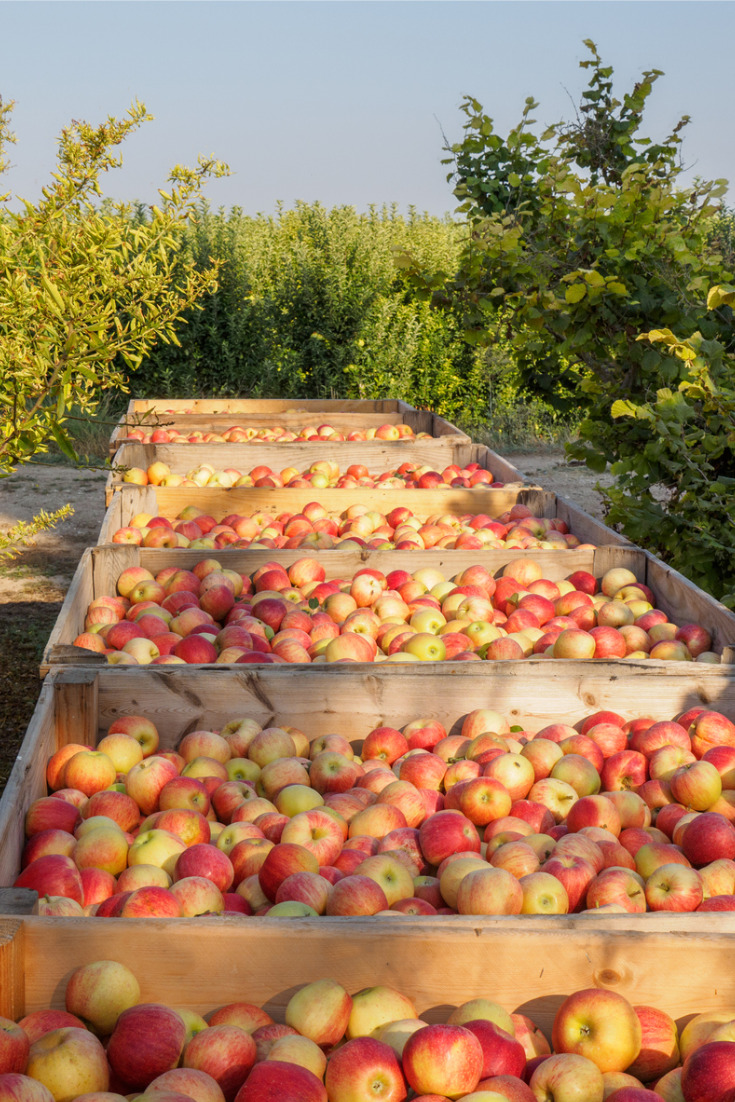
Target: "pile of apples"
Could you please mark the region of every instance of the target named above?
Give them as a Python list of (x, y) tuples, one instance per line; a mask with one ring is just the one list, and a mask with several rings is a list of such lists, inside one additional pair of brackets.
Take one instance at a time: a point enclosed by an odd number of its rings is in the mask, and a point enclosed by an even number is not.
[(228, 1003), (202, 1017), (197, 1012), (159, 1002), (141, 1002), (140, 984), (132, 969), (114, 960), (101, 960), (80, 967), (71, 973), (65, 991), (65, 1010), (34, 1010), (17, 1023), (0, 1018), (0, 1096), (4, 1102), (291, 1102), (448, 1102), (449, 1098), (473, 1102), (633, 1102), (732, 1102), (735, 1090), (735, 1008), (697, 1015), (679, 1032), (675, 1019), (655, 1006), (632, 1004), (618, 992), (603, 988), (580, 989), (565, 997), (553, 1020), (550, 1043), (531, 1018), (487, 998), (474, 998), (454, 1008), (444, 1023), (422, 1021), (411, 998), (392, 986), (378, 985), (351, 994), (336, 980), (322, 977), (297, 989), (287, 1004), (282, 1024), (254, 1003)]
[(508, 660), (536, 657), (577, 659), (661, 659), (720, 663), (708, 631), (699, 624), (674, 625), (655, 605), (655, 595), (625, 567), (610, 568), (600, 580), (582, 569), (557, 582), (544, 578), (541, 560), (521, 557), (506, 565), (496, 580), (482, 564), (468, 567), (449, 581), (437, 568), (383, 572), (366, 566), (347, 579), (326, 580), (326, 568), (317, 559), (303, 558), (286, 567), (273, 560), (246, 576), (225, 567), (216, 559), (201, 560), (190, 570), (169, 566), (154, 575), (145, 567), (129, 567), (119, 576), (116, 596), (97, 596), (88, 607), (83, 631), (73, 645), (103, 654), (114, 664), (374, 662)]
[(140, 427), (129, 428), (124, 439), (148, 444), (169, 443), (183, 444), (190, 443), (275, 443), (364, 441), (373, 439), (391, 441), (432, 439), (431, 434), (424, 432), (415, 433), (409, 424), (384, 424), (384, 425), (344, 432), (328, 424), (308, 425), (296, 431), (277, 425), (261, 427), (237, 424), (219, 433), (212, 431), (190, 430), (173, 427), (157, 427), (150, 430)]
[(146, 513), (138, 513), (128, 525), (117, 530), (112, 537), (112, 542), (158, 548), (222, 549), (277, 548), (314, 550), (363, 548), (379, 550), (406, 550), (445, 549), (473, 550), (502, 549), (540, 550), (593, 549), (594, 545), (581, 543), (562, 519), (535, 517), (528, 506), (518, 504), (495, 519), (485, 514), (432, 514), (421, 521), (408, 507), (395, 507), (385, 514), (357, 502), (334, 518), (320, 502), (308, 502), (299, 513), (281, 512), (274, 515), (261, 511), (246, 515), (231, 513), (217, 520), (195, 505), (185, 506), (173, 523), (164, 517)]
[(184, 475), (172, 472), (167, 463), (157, 460), (147, 468), (132, 467), (122, 470), (122, 482), (140, 485), (231, 488), (252, 487), (279, 488), (333, 488), (436, 489), (455, 488), (470, 489), (476, 486), (502, 488), (505, 483), (495, 480), (492, 472), (472, 462), (462, 469), (455, 464), (449, 465), (440, 472), (428, 466), (406, 461), (397, 468), (373, 476), (364, 464), (353, 464), (342, 474), (337, 464), (329, 460), (317, 460), (303, 471), (290, 467), (277, 472), (262, 463), (246, 473), (234, 468), (218, 469), (204, 462)]
[(13, 886), (38, 891), (38, 914), (189, 917), (230, 912), (244, 916), (494, 915), (735, 910), (735, 724), (723, 714), (696, 706), (665, 722), (642, 717), (627, 721), (612, 711), (594, 712), (576, 727), (556, 722), (534, 733), (512, 728), (501, 714), (485, 708), (470, 712), (453, 735), (437, 720), (421, 716), (400, 729), (384, 725), (371, 730), (358, 750), (337, 732), (310, 739), (297, 727), (263, 727), (249, 716), (231, 720), (221, 731), (199, 730), (185, 734), (175, 751), (160, 750), (157, 727), (143, 715), (117, 719), (95, 749), (73, 743), (59, 747), (46, 764), (48, 795), (37, 798), (27, 811), (21, 871)]

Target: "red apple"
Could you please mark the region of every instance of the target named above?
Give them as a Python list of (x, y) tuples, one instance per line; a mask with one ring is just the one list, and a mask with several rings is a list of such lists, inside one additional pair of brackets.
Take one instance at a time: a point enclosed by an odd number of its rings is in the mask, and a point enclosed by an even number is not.
[(151, 1003), (142, 1003), (122, 1011), (108, 1043), (107, 1054), (111, 1069), (122, 1081), (133, 1089), (143, 1089), (156, 1077), (178, 1065), (185, 1044), (186, 1028), (182, 1018), (173, 1010), (163, 1004)]
[(446, 1024), (428, 1025), (410, 1036), (403, 1050), (403, 1070), (409, 1084), (417, 1093), (429, 1094), (434, 1093), (456, 1098), (475, 1090), (480, 1079), (484, 1059), (481, 1045), (476, 1036), (463, 1026)]
[(283, 1102), (287, 1099), (298, 1099), (298, 1102), (327, 1102), (328, 1098), (326, 1088), (322, 1082), (312, 1071), (296, 1064), (275, 1060), (264, 1059), (256, 1064), (245, 1082), (236, 1095), (235, 1102)]
[(641, 1024), (631, 1004), (617, 992), (606, 989), (591, 988), (577, 991), (565, 999), (556, 1014), (552, 1029), (552, 1044), (555, 1052), (580, 1055), (592, 1060), (602, 1072), (626, 1070), (639, 1054), (642, 1040)]

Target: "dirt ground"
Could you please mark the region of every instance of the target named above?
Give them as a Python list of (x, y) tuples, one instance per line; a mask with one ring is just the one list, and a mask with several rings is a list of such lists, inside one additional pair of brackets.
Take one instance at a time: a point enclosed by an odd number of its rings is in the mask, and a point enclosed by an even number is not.
[[(38, 667), (43, 649), (53, 627), (82, 550), (96, 543), (104, 515), (104, 471), (78, 471), (70, 467), (41, 464), (28, 466), (0, 482), (0, 532), (8, 529), (20, 520), (29, 520), (42, 509), (51, 512), (69, 502), (75, 510), (73, 516), (52, 531), (42, 534), (12, 562), (0, 568), (0, 792), (6, 782), (39, 693)], [(514, 454), (509, 457), (518, 469), (545, 489), (574, 501), (581, 509), (602, 518), (601, 498), (594, 484), (609, 485), (610, 477), (594, 475), (583, 466), (568, 465), (560, 451), (540, 454)]]

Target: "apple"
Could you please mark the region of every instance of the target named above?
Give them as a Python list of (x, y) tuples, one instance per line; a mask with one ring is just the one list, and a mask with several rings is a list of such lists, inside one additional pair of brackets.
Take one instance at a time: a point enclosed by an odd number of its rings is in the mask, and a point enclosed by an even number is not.
[(0, 1095), (4, 1102), (55, 1102), (54, 1094), (41, 1082), (21, 1073), (7, 1072), (9, 1073), (0, 1073)]
[(551, 812), (557, 824), (564, 822), (572, 806), (579, 798), (575, 789), (568, 782), (549, 776), (535, 782), (528, 794), (528, 799), (532, 802), (541, 804)]
[(121, 1012), (140, 1002), (140, 988), (136, 977), (127, 966), (112, 960), (99, 960), (75, 969), (67, 981), (65, 996), (66, 1010), (82, 1019), (92, 1031), (102, 1038), (111, 1034)]
[(680, 1057), (676, 1022), (665, 1012), (657, 1008), (645, 1005), (635, 1005), (634, 1009), (641, 1023), (642, 1033), (641, 1049), (638, 1056), (627, 1072), (646, 1084), (658, 1079), (679, 1064)]
[(30, 1045), (30, 1039), (22, 1027), (11, 1020), (0, 1016), (0, 1075), (7, 1073), (23, 1073), (26, 1068)]
[(648, 907), (651, 911), (667, 911), (690, 912), (696, 910), (703, 899), (703, 889), (701, 879), (697, 871), (677, 863), (661, 865), (646, 881), (644, 890)]
[(623, 996), (611, 990), (593, 988), (577, 991), (565, 999), (555, 1016), (552, 1029), (552, 1044), (555, 1052), (584, 1056), (593, 1061), (601, 1072), (626, 1070), (639, 1055), (642, 1039), (641, 1023), (632, 1006)]
[(177, 877), (169, 889), (172, 896), (178, 901), (183, 917), (193, 917), (198, 915), (219, 914), (224, 913), (224, 900), (219, 888), (206, 877), (196, 876)]
[(689, 1055), (684, 1061), (681, 1077), (681, 1088), (685, 1102), (727, 1102), (735, 1096), (735, 1041), (715, 1041), (705, 1043)]
[(600, 776), (595, 766), (587, 757), (565, 750), (564, 756), (554, 765), (550, 775), (550, 779), (562, 781), (571, 786), (580, 798), (594, 795), (599, 792), (601, 785)]
[(716, 813), (705, 811), (687, 824), (681, 838), (681, 850), (696, 869), (721, 859), (732, 860), (735, 856), (735, 827), (723, 816)]
[(517, 879), (505, 869), (490, 867), (471, 871), (461, 880), (457, 892), (457, 909), (460, 914), (521, 914), (523, 902), (523, 891)]
[(559, 878), (543, 870), (539, 870), (522, 876), (519, 880), (523, 895), (521, 914), (565, 914), (569, 912), (569, 899), (566, 889)]
[(401, 1102), (407, 1095), (406, 1084), (400, 1062), (393, 1049), (382, 1041), (373, 1037), (360, 1036), (349, 1040), (342, 1046), (334, 1050), (328, 1059), (325, 1077), (325, 1085), (330, 1102), (369, 1102), (372, 1098), (388, 1102)]
[(159, 795), (165, 784), (178, 775), (178, 771), (175, 765), (167, 759), (160, 755), (150, 755), (132, 767), (125, 777), (125, 790), (136, 802), (144, 815), (148, 815), (158, 808)]
[(321, 1079), (310, 1070), (297, 1064), (265, 1058), (256, 1064), (245, 1082), (236, 1095), (235, 1102), (283, 1102), (287, 1099), (297, 1099), (301, 1102), (327, 1102), (327, 1091)]
[(474, 1033), (480, 1042), (483, 1052), (483, 1065), (481, 1075), (483, 1080), (495, 1075), (509, 1075), (521, 1077), (526, 1065), (526, 1054), (522, 1046), (511, 1033), (484, 1019), (477, 1019), (465, 1023), (465, 1028)]
[(447, 1024), (428, 1025), (410, 1036), (403, 1050), (403, 1071), (410, 1087), (419, 1094), (438, 1094), (456, 1099), (475, 1090), (480, 1079), (483, 1065), (483, 1049), (477, 1037), (463, 1026)]
[[(135, 889), (124, 896), (119, 893), (112, 897), (112, 906), (116, 908), (112, 913), (116, 917), (182, 917), (182, 910), (178, 901), (167, 888), (156, 885), (149, 885)], [(98, 908), (97, 915), (101, 914)]]
[(197, 1032), (185, 1045), (181, 1059), (182, 1067), (204, 1072), (213, 1078), (219, 1086), (226, 1102), (231, 1102), (246, 1079), (256, 1060), (256, 1045), (250, 1033), (238, 1026), (230, 1024), (215, 1024)]
[(399, 859), (387, 852), (366, 857), (356, 868), (355, 875), (366, 876), (376, 881), (384, 891), (389, 908), (402, 899), (412, 898), (413, 894), (413, 876)]
[(281, 842), (268, 851), (263, 862), (258, 871), (258, 875), (261, 886), (268, 899), (275, 903), (277, 891), (283, 881), (288, 876), (300, 871), (310, 871), (318, 874), (319, 866), (317, 857), (306, 847), (293, 843)]
[(92, 824), (100, 821), (100, 825), (80, 834), (71, 854), (72, 859), (80, 870), (87, 868), (98, 868), (117, 876), (125, 869), (128, 863), (128, 837), (115, 821), (98, 817), (88, 819), (87, 823)]
[(71, 859), (61, 854), (47, 854), (34, 861), (23, 870), (13, 883), (13, 887), (25, 888), (39, 892), (39, 896), (49, 895), (66, 897), (81, 904), (83, 900), (83, 888), (79, 871)]
[(110, 1037), (107, 1048), (107, 1055), (111, 1069), (122, 1081), (133, 1089), (145, 1089), (152, 1080), (163, 1073), (177, 1066), (184, 1048), (186, 1028), (182, 1019), (174, 1010), (162, 1004), (152, 1003), (141, 1003), (122, 1012)]
[(63, 783), (65, 787), (73, 788), (81, 791), (88, 797), (107, 788), (116, 781), (117, 770), (112, 760), (103, 752), (91, 749), (87, 749), (74, 754), (66, 763), (63, 773)]
[(349, 1021), (353, 1003), (352, 998), (342, 986), (329, 979), (322, 979), (302, 987), (292, 996), (287, 1005), (285, 1015), (286, 1023), (303, 1036), (322, 1046), (337, 1044), (345, 1034)]
[(694, 754), (699, 758), (703, 757), (706, 752), (714, 746), (735, 746), (735, 725), (719, 712), (703, 710), (694, 717), (688, 729), (691, 740), (691, 748)]
[(24, 828), (26, 838), (30, 838), (35, 834), (52, 829), (71, 834), (80, 821), (80, 813), (79, 808), (63, 799), (56, 796), (46, 796), (37, 798), (31, 805), (25, 815)]
[[(354, 871), (335, 883), (327, 901), (326, 914), (332, 916), (343, 915), (372, 915), (389, 908), (383, 888), (374, 880), (367, 876), (355, 875)], [(361, 858), (356, 861), (356, 866), (361, 863)]]
[(429, 816), (419, 827), (419, 838), (422, 851), (429, 864), (436, 867), (450, 854), (461, 852), (480, 853), (481, 844), (478, 832), (473, 823), (459, 811), (443, 810)]
[(556, 846), (550, 858), (544, 863), (543, 872), (557, 879), (566, 891), (569, 912), (580, 910), (584, 905), (588, 892), (596, 877), (596, 868), (584, 855), (558, 851)]
[(686, 807), (695, 811), (706, 811), (718, 800), (722, 792), (722, 780), (716, 767), (710, 761), (700, 760), (692, 763), (683, 765), (676, 769), (669, 779), (673, 798)]
[(542, 1057), (531, 1075), (529, 1084), (534, 1098), (538, 1100), (552, 1099), (557, 1102), (603, 1102), (604, 1094), (603, 1074), (593, 1061), (584, 1056), (571, 1053), (556, 1053), (547, 1057)]
[(27, 1075), (47, 1087), (56, 1102), (65, 1102), (85, 1093), (107, 1090), (109, 1085), (109, 1069), (105, 1051), (99, 1039), (89, 1030), (72, 1027), (63, 1027), (45, 1034), (30, 1045), (26, 1070)]
[(441, 864), (437, 871), (439, 875), (439, 886), (441, 898), (454, 912), (457, 908), (457, 897), (460, 883), (469, 872), (488, 869), (487, 863), (479, 853), (461, 851), (450, 855)]

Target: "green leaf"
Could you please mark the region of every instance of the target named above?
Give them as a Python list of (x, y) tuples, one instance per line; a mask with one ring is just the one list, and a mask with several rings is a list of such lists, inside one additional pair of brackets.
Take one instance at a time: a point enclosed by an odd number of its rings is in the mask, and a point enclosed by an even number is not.
[(607, 462), (604, 456), (596, 453), (587, 453), (585, 460), (587, 466), (596, 473), (602, 473), (606, 470)]
[(78, 458), (77, 454), (69, 438), (61, 426), (56, 421), (51, 421), (49, 426), (54, 439), (62, 453), (69, 459), (76, 462)]
[(631, 401), (619, 399), (612, 404), (610, 412), (613, 418), (624, 417), (635, 417), (637, 412), (637, 407)]
[(707, 297), (707, 306), (708, 310), (713, 310), (723, 304), (732, 306), (735, 302), (735, 288), (724, 286), (714, 286), (709, 291)]
[(573, 304), (580, 302), (587, 295), (587, 290), (583, 283), (577, 283), (570, 286), (566, 289), (565, 295), (566, 303)]

